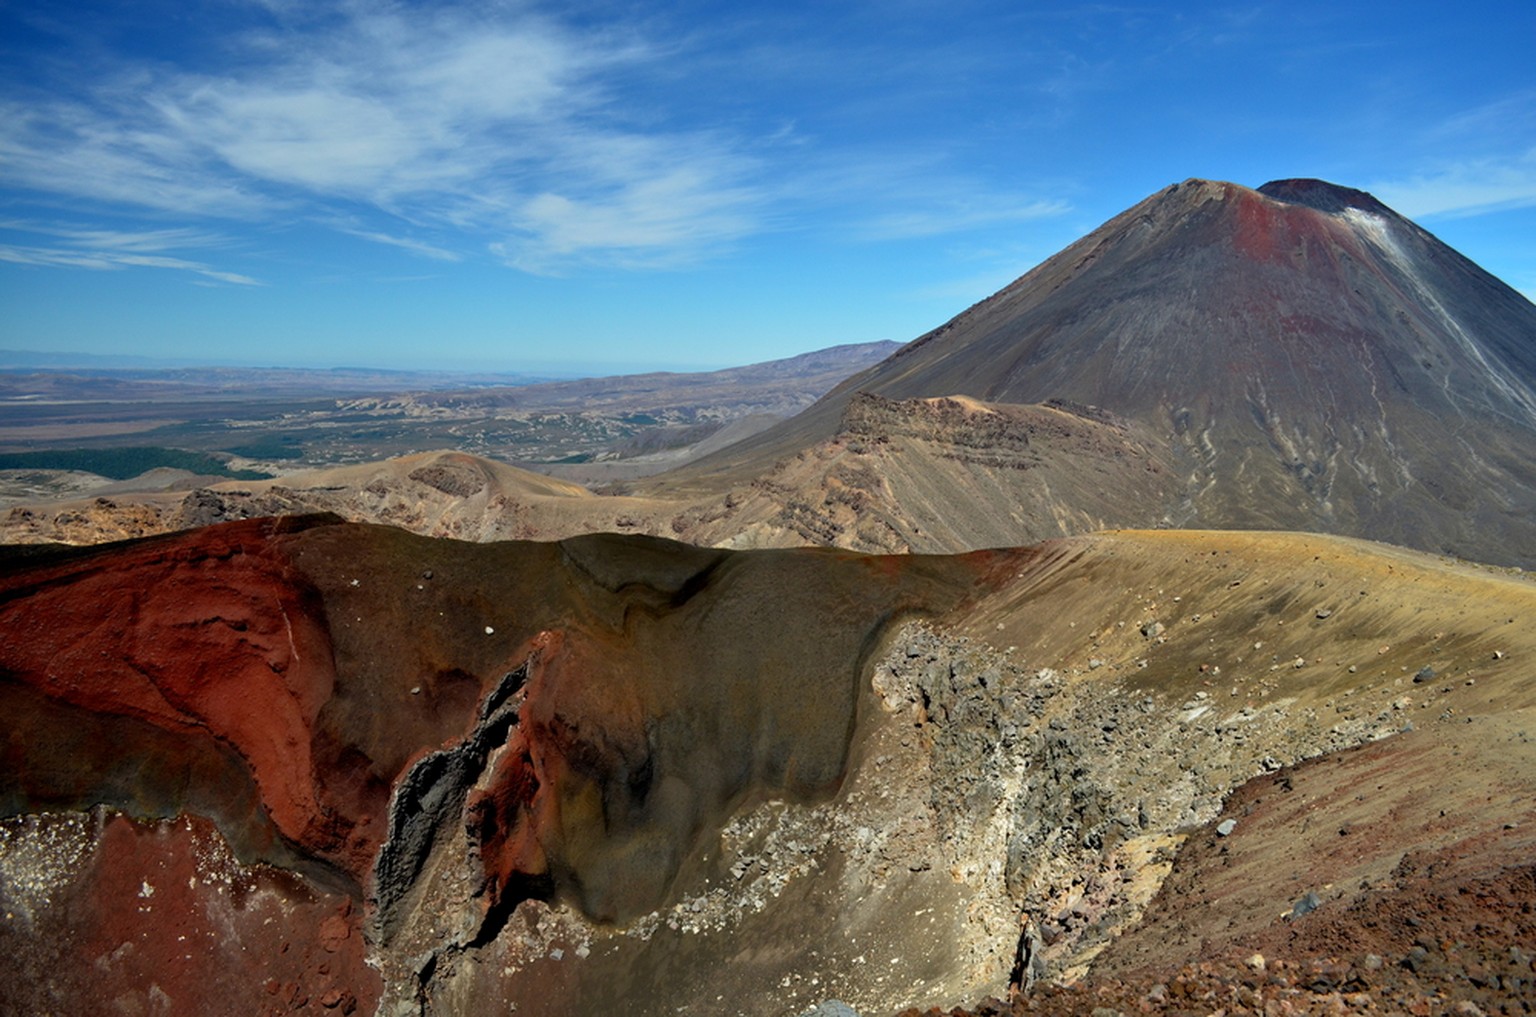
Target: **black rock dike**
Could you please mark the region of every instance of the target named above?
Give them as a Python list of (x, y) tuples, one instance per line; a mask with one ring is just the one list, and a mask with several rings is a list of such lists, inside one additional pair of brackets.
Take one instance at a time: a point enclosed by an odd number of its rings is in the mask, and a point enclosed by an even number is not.
[(505, 743), (519, 716), (522, 690), (527, 680), (528, 667), (526, 663), (505, 675), (481, 703), (474, 729), (455, 747), (428, 753), (412, 765), (397, 784), (389, 806), (388, 834), (374, 864), (372, 896), (375, 907), (374, 931), (381, 944), (387, 944), (399, 922), (397, 908), (415, 886), (441, 836), (448, 831), (461, 831), (465, 801), (469, 791), (483, 774), (492, 752)]

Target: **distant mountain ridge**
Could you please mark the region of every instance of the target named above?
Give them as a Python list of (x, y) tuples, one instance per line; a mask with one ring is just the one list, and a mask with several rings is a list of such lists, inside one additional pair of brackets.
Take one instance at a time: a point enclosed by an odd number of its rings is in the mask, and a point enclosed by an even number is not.
[[(707, 372), (630, 375), (556, 381), (529, 376), (349, 369), (318, 370), (232, 367), (137, 369), (112, 368), (0, 369), (0, 452), (76, 452), (135, 444), (245, 458), (287, 472), (300, 467), (323, 468), (438, 449), (452, 449), (523, 464), (581, 464), (576, 480), (601, 483), (660, 472), (799, 412), (848, 376), (886, 357), (898, 344), (877, 342), (837, 346), (777, 360)], [(7, 498), (4, 478), (0, 478), (0, 503)]]
[(438, 390), (415, 397), (421, 405), (477, 406), (550, 410), (565, 408), (647, 408), (723, 403), (759, 402), (777, 406), (783, 397), (799, 401), (805, 390), (831, 386), (851, 373), (898, 351), (902, 344), (883, 339), (875, 342), (839, 345), (786, 358), (711, 371), (687, 372), (653, 372), (552, 381), (502, 388), (478, 388), (466, 391)]

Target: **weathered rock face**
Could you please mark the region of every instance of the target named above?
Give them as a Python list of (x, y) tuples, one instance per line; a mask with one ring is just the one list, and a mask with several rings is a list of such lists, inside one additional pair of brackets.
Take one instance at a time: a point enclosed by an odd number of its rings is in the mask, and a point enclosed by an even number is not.
[[(465, 545), (316, 517), (233, 524), (120, 546), (16, 555), (0, 588), (0, 692), (14, 711), (0, 796), (9, 813), (105, 806), (136, 817), (206, 814), (246, 860), (296, 870), (363, 906), (390, 1004), (414, 1001), (422, 971), (493, 940), (524, 899), (568, 900), (592, 920), (631, 920), (660, 906), (704, 831), (715, 830), (743, 801), (825, 799), (844, 777), (866, 661), (893, 618), (946, 610), (982, 591), (1019, 552), (950, 559), (876, 559), (822, 552), (734, 553), (604, 535), (551, 544)], [(90, 998), (86, 966), (56, 987), (59, 1000)], [(447, 893), (462, 935), (445, 930), (437, 906)]]
[(721, 505), (680, 515), (683, 533), (691, 540), (736, 547), (823, 544), (874, 552), (941, 552), (961, 548), (1009, 546), (1099, 529), (1114, 522), (1149, 526), (1167, 523), (1166, 507), (1182, 488), (1180, 466), (1165, 437), (1091, 407), (1063, 403), (1035, 406), (985, 404), (963, 397), (895, 401), (861, 393), (850, 400), (836, 437), (786, 459)]
[[(143, 765), (167, 775), (189, 774), (184, 793), (219, 797), (196, 779), (208, 773), (240, 808), (230, 816), (231, 838), (242, 844), (293, 845), (306, 856), (356, 878), (375, 846), (366, 809), (343, 783), (328, 785), (319, 778), (341, 763), (312, 738), (334, 689), (332, 649), (318, 592), (282, 559), (266, 552), (260, 528), (248, 526), (207, 533), (198, 539), (160, 539), (113, 551), (69, 555), (16, 575), (7, 590), (4, 611), (6, 693), (38, 727), (10, 743), (17, 758), (10, 783), (30, 800), (132, 803), (138, 794), (153, 796), (173, 814), (182, 804), (161, 780), (136, 773)], [(130, 758), (93, 774), (58, 751), (80, 724), (100, 738), (126, 741)]]

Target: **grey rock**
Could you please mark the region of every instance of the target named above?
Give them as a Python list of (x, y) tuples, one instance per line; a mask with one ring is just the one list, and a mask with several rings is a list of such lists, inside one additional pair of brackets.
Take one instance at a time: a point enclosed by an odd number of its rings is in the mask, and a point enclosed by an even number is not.
[(1426, 665), (1417, 672), (1413, 679), (1415, 683), (1422, 683), (1433, 679), (1436, 673), (1432, 667)]
[(1315, 892), (1310, 891), (1293, 904), (1291, 915), (1293, 918), (1307, 914), (1321, 906), (1322, 901)]
[(827, 1000), (801, 1013), (797, 1017), (861, 1017), (854, 1008), (839, 1000)]
[(1235, 829), (1237, 824), (1236, 820), (1229, 818), (1221, 822), (1216, 828), (1216, 832), (1218, 836), (1223, 837), (1229, 836)]

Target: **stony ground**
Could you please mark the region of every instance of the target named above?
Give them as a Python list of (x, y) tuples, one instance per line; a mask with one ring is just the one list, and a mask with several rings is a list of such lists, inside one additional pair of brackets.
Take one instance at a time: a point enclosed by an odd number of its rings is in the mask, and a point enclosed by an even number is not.
[[(1113, 1014), (1315, 1014), (1512, 1015), (1536, 1012), (1536, 871), (1529, 842), (1523, 839), (1471, 861), (1460, 849), (1409, 853), (1380, 885), (1304, 914), (1288, 914), (1260, 932), (1199, 949), (1199, 959), (1164, 967), (1144, 954), (1130, 970), (1097, 972), (1070, 986), (1042, 985), (1007, 1002), (993, 997), (964, 1007), (903, 1010), (901, 1017), (1048, 1014), (1108, 1017)], [(1193, 886), (1209, 859), (1179, 859), (1152, 924), (1186, 921), (1190, 915), (1175, 900), (1177, 888)]]

